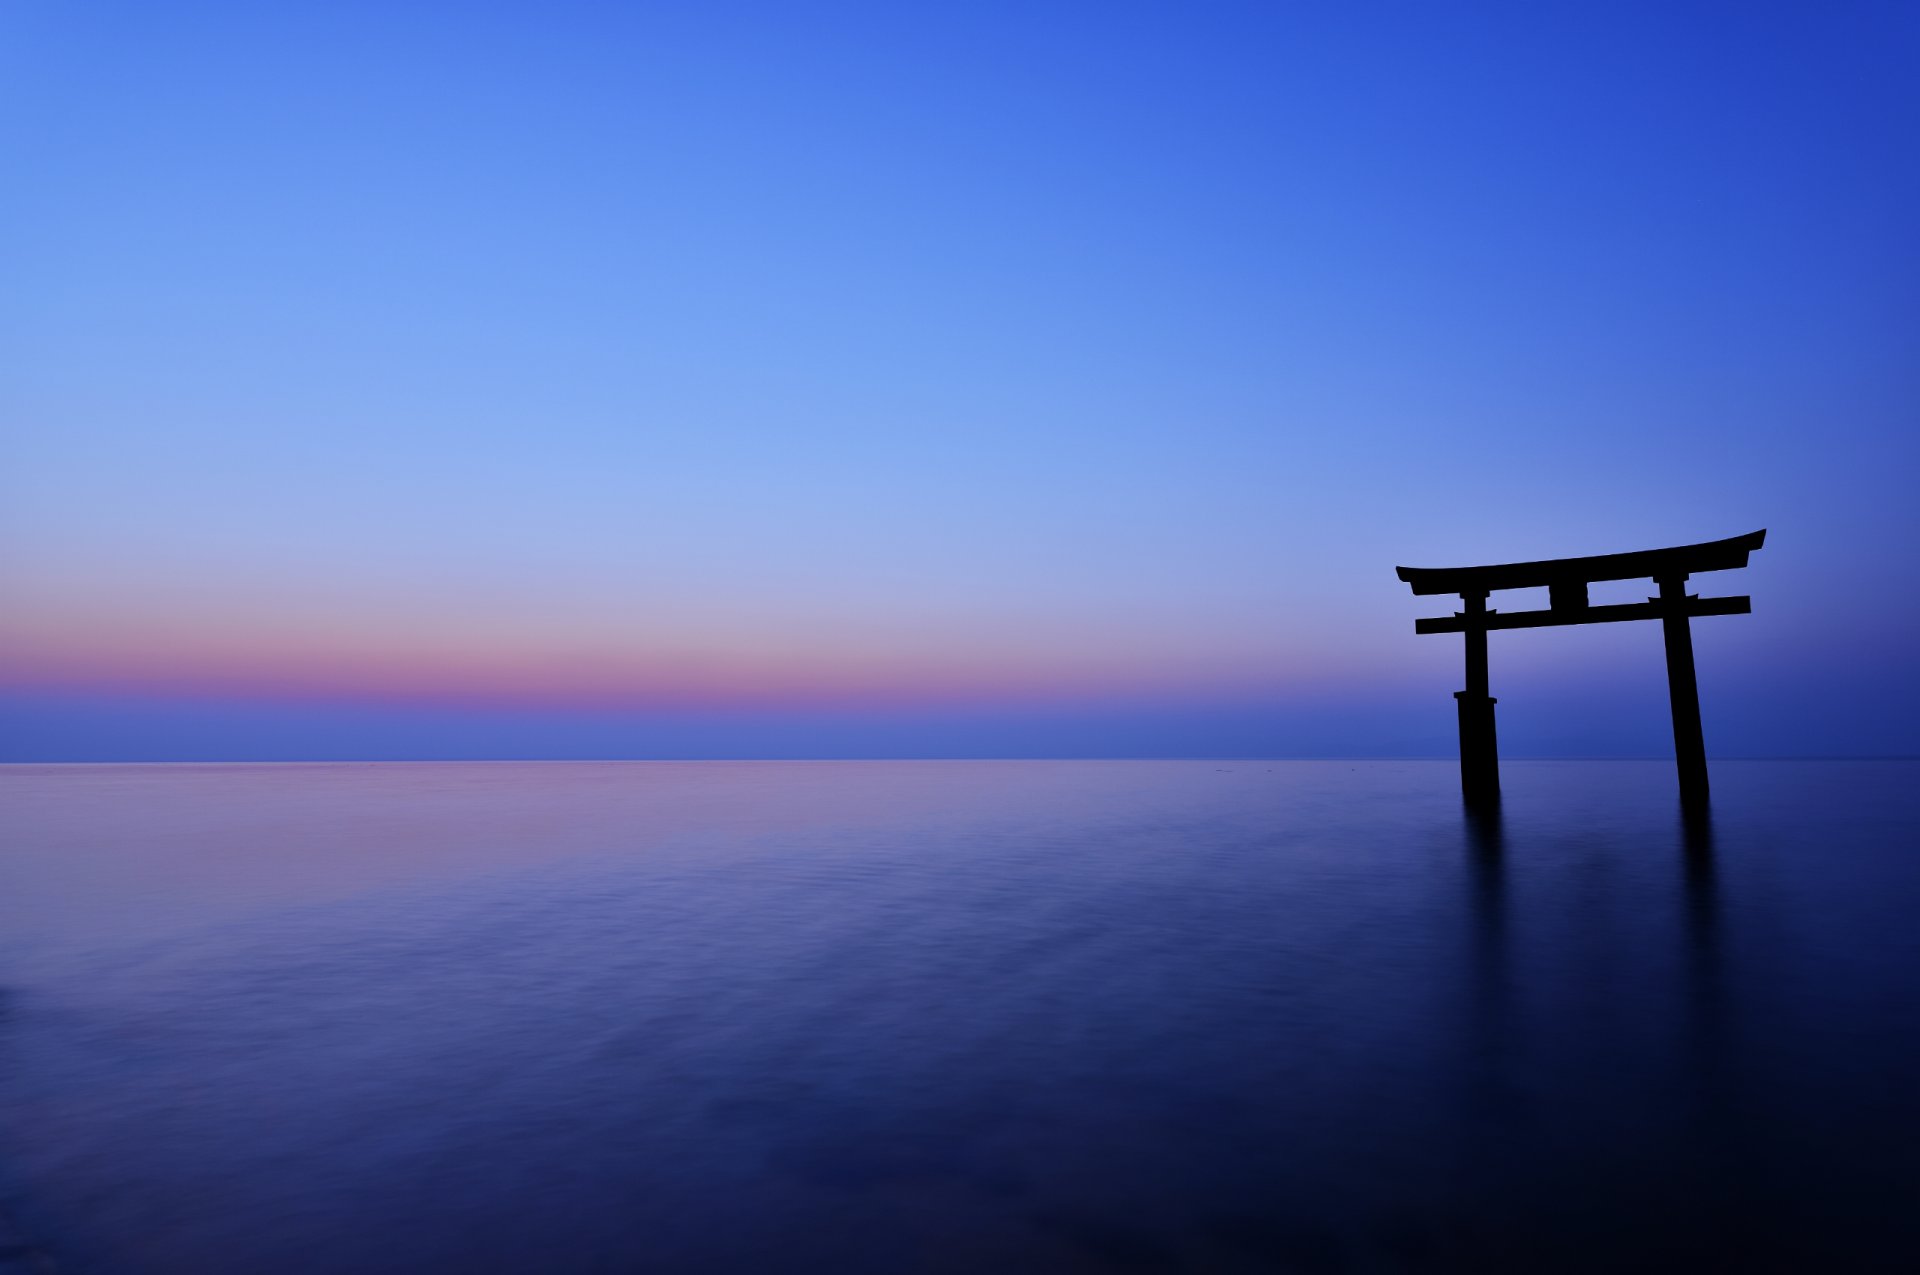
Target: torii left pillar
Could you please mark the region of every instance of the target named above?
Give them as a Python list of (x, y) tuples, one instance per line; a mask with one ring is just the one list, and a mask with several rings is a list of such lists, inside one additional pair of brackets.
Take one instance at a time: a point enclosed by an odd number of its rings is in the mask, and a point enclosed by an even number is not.
[(1456, 692), (1463, 796), (1470, 805), (1489, 805), (1499, 802), (1500, 790), (1495, 714), (1496, 699), (1489, 694), (1488, 661), (1487, 591), (1462, 592), (1466, 689)]

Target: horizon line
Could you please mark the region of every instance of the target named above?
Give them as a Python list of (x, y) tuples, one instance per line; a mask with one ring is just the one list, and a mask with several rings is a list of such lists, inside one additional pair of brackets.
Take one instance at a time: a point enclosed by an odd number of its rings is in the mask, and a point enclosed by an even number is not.
[[(1101, 763), (1158, 762), (1387, 762), (1457, 763), (1453, 754), (1359, 755), (1105, 755), (1005, 755), (825, 756), (527, 757), (403, 757), (215, 758), (187, 759), (137, 758), (101, 759), (0, 759), (0, 767), (63, 766), (404, 765), (730, 764), (805, 763), (1044, 762)], [(1920, 753), (1868, 753), (1864, 754), (1738, 754), (1710, 755), (1712, 761), (1920, 761)], [(1502, 762), (1673, 762), (1671, 754), (1558, 754), (1503, 757)]]

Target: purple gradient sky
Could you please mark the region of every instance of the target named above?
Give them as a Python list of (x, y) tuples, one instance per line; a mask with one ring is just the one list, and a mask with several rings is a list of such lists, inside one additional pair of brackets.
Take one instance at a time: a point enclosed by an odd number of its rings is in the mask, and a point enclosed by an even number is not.
[[(1448, 608), (1410, 596), (1391, 568), (1632, 549), (1771, 529), (1751, 570), (1697, 579), (1700, 592), (1753, 594), (1755, 614), (1696, 624), (1710, 752), (1741, 755), (1918, 753), (1920, 357), (1920, 17), (1899, 4), (1552, 7), (1129, 5), (70, 4), (25, 0), (0, 16), (0, 153), (22, 182), (1, 202), (0, 759), (39, 760), (457, 757), (1449, 754), (1459, 640), (1413, 636), (1412, 618)], [(1651, 755), (1669, 748), (1658, 629), (1627, 625), (1495, 635), (1492, 671), (1509, 755)]]

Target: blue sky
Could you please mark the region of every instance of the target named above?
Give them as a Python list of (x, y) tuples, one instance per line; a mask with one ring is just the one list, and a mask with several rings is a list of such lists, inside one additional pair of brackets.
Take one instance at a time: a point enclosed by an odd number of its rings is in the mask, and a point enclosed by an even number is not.
[[(1391, 569), (1630, 549), (1771, 529), (1754, 566), (1695, 586), (1755, 595), (1755, 615), (1696, 624), (1709, 749), (1719, 754), (1920, 753), (1913, 482), (1920, 421), (1920, 15), (1910, 6), (127, 4), (18, 3), (0, 15), (0, 148), (20, 181), (1, 203), (0, 755), (14, 760), (439, 756), (1447, 754), (1459, 641), (1411, 634), (1421, 613)], [(1492, 670), (1509, 754), (1654, 754), (1668, 746), (1657, 629), (1628, 625), (1496, 635)]]

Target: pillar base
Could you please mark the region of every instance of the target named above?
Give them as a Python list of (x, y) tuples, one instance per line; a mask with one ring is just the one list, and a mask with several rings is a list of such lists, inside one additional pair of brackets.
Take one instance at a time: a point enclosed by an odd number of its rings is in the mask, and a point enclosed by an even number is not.
[(1468, 803), (1478, 805), (1499, 801), (1500, 790), (1495, 713), (1496, 697), (1467, 691), (1455, 692), (1458, 710), (1462, 793)]

